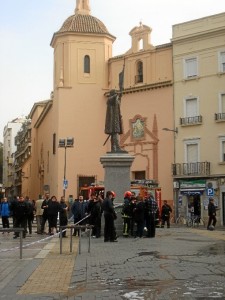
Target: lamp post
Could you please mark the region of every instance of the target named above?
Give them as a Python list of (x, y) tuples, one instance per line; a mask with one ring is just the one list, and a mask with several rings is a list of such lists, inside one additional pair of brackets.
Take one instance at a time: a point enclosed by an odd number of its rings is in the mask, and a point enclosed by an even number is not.
[[(178, 203), (177, 203), (178, 201), (177, 192), (175, 188), (174, 187), (173, 185), (174, 202), (175, 210), (175, 220), (177, 219), (178, 215)], [(174, 137), (174, 154), (173, 154), (174, 156), (173, 161), (174, 159), (173, 165), (173, 169), (172, 167), (173, 176), (176, 172), (175, 157), (176, 156), (175, 141), (175, 134)], [(178, 134), (178, 128), (176, 127), (175, 129), (163, 128), (162, 129), (162, 130), (167, 131), (173, 132), (177, 134)], [(174, 180), (173, 183), (174, 185)]]
[(63, 195), (65, 199), (65, 193), (68, 186), (68, 180), (66, 178), (66, 165), (67, 159), (66, 161), (67, 148), (72, 148), (74, 144), (74, 138), (70, 137), (65, 138), (61, 139), (59, 139), (59, 143), (58, 147), (60, 148), (64, 148), (65, 149), (64, 160), (64, 169), (63, 186)]

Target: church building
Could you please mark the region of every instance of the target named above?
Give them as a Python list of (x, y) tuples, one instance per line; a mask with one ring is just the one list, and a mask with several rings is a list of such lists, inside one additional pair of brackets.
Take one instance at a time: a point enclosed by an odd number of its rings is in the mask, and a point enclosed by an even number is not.
[(31, 119), (30, 131), (31, 149), (29, 159), (24, 163), (22, 171), (29, 177), (22, 185), (22, 194), (29, 195), (33, 200), (46, 191), (59, 198), (65, 192), (66, 200), (71, 194), (75, 198), (79, 193), (80, 187), (95, 182), (104, 181), (104, 170), (100, 162), (100, 157), (110, 151), (110, 141), (105, 142), (108, 136), (104, 133), (107, 97), (111, 89), (119, 90), (119, 75), (124, 68), (123, 94), (121, 100), (121, 111), (123, 122), (123, 132), (120, 136), (120, 147), (134, 157), (130, 176), (131, 180), (138, 179), (147, 179), (154, 180), (161, 188), (161, 193), (162, 200), (173, 200), (173, 192), (171, 168), (174, 157), (174, 133), (167, 132), (162, 128), (174, 128), (173, 119), (173, 95), (172, 44), (156, 45), (151, 44), (151, 28), (141, 23), (130, 31), (131, 47), (126, 52), (116, 57), (112, 56), (113, 43), (116, 38), (99, 19), (91, 15), (91, 8), (88, 0), (83, 1), (77, 0), (74, 14), (66, 19), (59, 30), (54, 33), (50, 45), (54, 50), (53, 89), (50, 99), (35, 103), (30, 112), (29, 118)]

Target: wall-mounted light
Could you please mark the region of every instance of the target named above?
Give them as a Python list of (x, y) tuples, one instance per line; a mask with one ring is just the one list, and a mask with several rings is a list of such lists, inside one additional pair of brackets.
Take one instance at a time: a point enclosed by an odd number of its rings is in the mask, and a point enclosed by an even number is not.
[(178, 128), (176, 127), (175, 129), (163, 128), (162, 129), (162, 130), (167, 131), (171, 131), (177, 133), (178, 133)]

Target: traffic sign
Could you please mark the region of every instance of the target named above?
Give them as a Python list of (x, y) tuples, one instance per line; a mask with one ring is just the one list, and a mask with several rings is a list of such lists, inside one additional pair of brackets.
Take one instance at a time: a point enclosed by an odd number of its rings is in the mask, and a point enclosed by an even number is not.
[(209, 188), (205, 191), (207, 192), (207, 196), (214, 196), (214, 189), (213, 188)]
[(63, 189), (67, 189), (68, 187), (68, 180), (64, 179), (63, 182)]

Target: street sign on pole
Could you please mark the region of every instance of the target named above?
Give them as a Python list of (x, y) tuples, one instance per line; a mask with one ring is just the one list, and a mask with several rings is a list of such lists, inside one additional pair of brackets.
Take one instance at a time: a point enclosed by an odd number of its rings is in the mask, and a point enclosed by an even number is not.
[(63, 182), (63, 188), (64, 190), (68, 188), (68, 180), (64, 179)]

